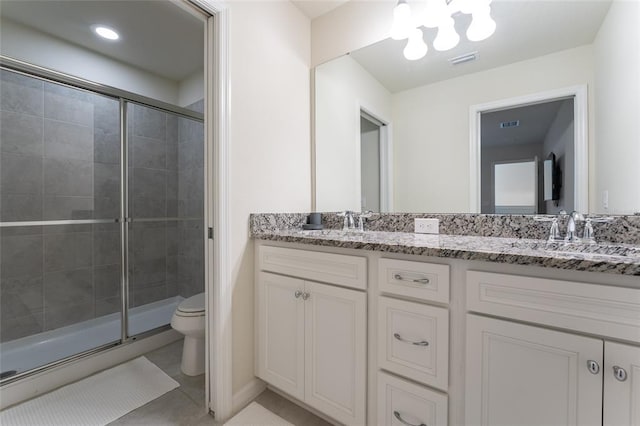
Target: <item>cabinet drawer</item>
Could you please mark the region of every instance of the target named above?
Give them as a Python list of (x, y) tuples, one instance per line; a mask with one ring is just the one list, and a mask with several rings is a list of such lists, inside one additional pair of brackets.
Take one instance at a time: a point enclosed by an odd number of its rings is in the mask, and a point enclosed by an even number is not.
[(378, 342), (378, 361), (381, 368), (441, 389), (446, 390), (448, 385), (448, 344), (449, 322), (447, 309), (424, 305), (417, 303), (398, 300), (384, 297), (379, 297)]
[(378, 424), (387, 426), (407, 426), (405, 424), (437, 426), (446, 426), (448, 421), (448, 400), (446, 395), (389, 375), (379, 371), (378, 376)]
[(392, 259), (380, 259), (378, 265), (378, 275), (379, 289), (383, 292), (449, 304), (449, 266), (418, 262), (407, 261)]
[(467, 307), (469, 311), (477, 312), (605, 336), (640, 342), (640, 289), (635, 289), (583, 283), (473, 271), (467, 271)]
[(260, 270), (328, 283), (365, 290), (367, 286), (366, 270), (367, 258), (352, 256), (267, 246), (261, 246), (259, 250), (259, 266)]

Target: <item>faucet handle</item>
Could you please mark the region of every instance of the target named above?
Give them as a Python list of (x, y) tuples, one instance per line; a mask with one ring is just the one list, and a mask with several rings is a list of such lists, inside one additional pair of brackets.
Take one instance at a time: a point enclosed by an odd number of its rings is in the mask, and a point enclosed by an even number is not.
[(373, 212), (371, 211), (366, 211), (360, 213), (358, 221), (358, 230), (364, 232), (364, 219), (366, 219), (370, 218), (373, 214)]
[(361, 212), (360, 215), (361, 218), (369, 218), (373, 215), (373, 211), (369, 210), (367, 211)]

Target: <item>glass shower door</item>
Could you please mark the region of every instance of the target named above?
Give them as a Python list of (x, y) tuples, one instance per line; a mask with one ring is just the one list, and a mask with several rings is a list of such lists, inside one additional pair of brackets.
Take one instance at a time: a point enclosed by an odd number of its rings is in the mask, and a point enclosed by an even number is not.
[(119, 214), (121, 198), (119, 100), (2, 68), (0, 78), (0, 362), (3, 379), (103, 345), (119, 341), (121, 334), (121, 263)]
[(202, 122), (169, 112), (130, 102), (127, 106), (127, 158), (128, 214), (130, 220), (128, 227), (128, 335), (132, 336), (169, 324), (178, 305), (183, 299), (204, 291), (204, 135)]

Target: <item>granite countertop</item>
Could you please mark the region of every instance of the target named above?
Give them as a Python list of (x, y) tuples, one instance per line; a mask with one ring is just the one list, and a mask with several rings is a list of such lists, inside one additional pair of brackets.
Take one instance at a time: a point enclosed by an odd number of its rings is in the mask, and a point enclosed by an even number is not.
[(392, 232), (370, 231), (364, 232), (329, 229), (318, 231), (304, 231), (298, 228), (272, 229), (253, 230), (252, 237), (256, 239), (289, 242), (323, 246), (438, 257), (547, 267), (559, 269), (640, 276), (640, 247), (624, 244), (601, 245), (549, 243), (543, 240), (479, 236), (443, 235), (430, 235), (401, 232)]

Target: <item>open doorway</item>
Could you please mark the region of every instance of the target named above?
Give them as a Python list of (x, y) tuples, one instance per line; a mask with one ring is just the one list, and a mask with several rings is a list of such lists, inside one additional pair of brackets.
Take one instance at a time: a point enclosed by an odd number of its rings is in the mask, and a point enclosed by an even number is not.
[(390, 196), (389, 183), (390, 169), (388, 128), (387, 124), (361, 109), (360, 114), (360, 198), (361, 211), (382, 212), (389, 211)]
[[(509, 108), (481, 113), (481, 214), (556, 214), (561, 210), (574, 211), (574, 101), (573, 97), (528, 105)], [(553, 158), (556, 173), (544, 175), (543, 171), (544, 163), (537, 159)], [(544, 184), (560, 187), (555, 196), (545, 196)], [(545, 182), (545, 178), (549, 180), (555, 177), (557, 182)]]

